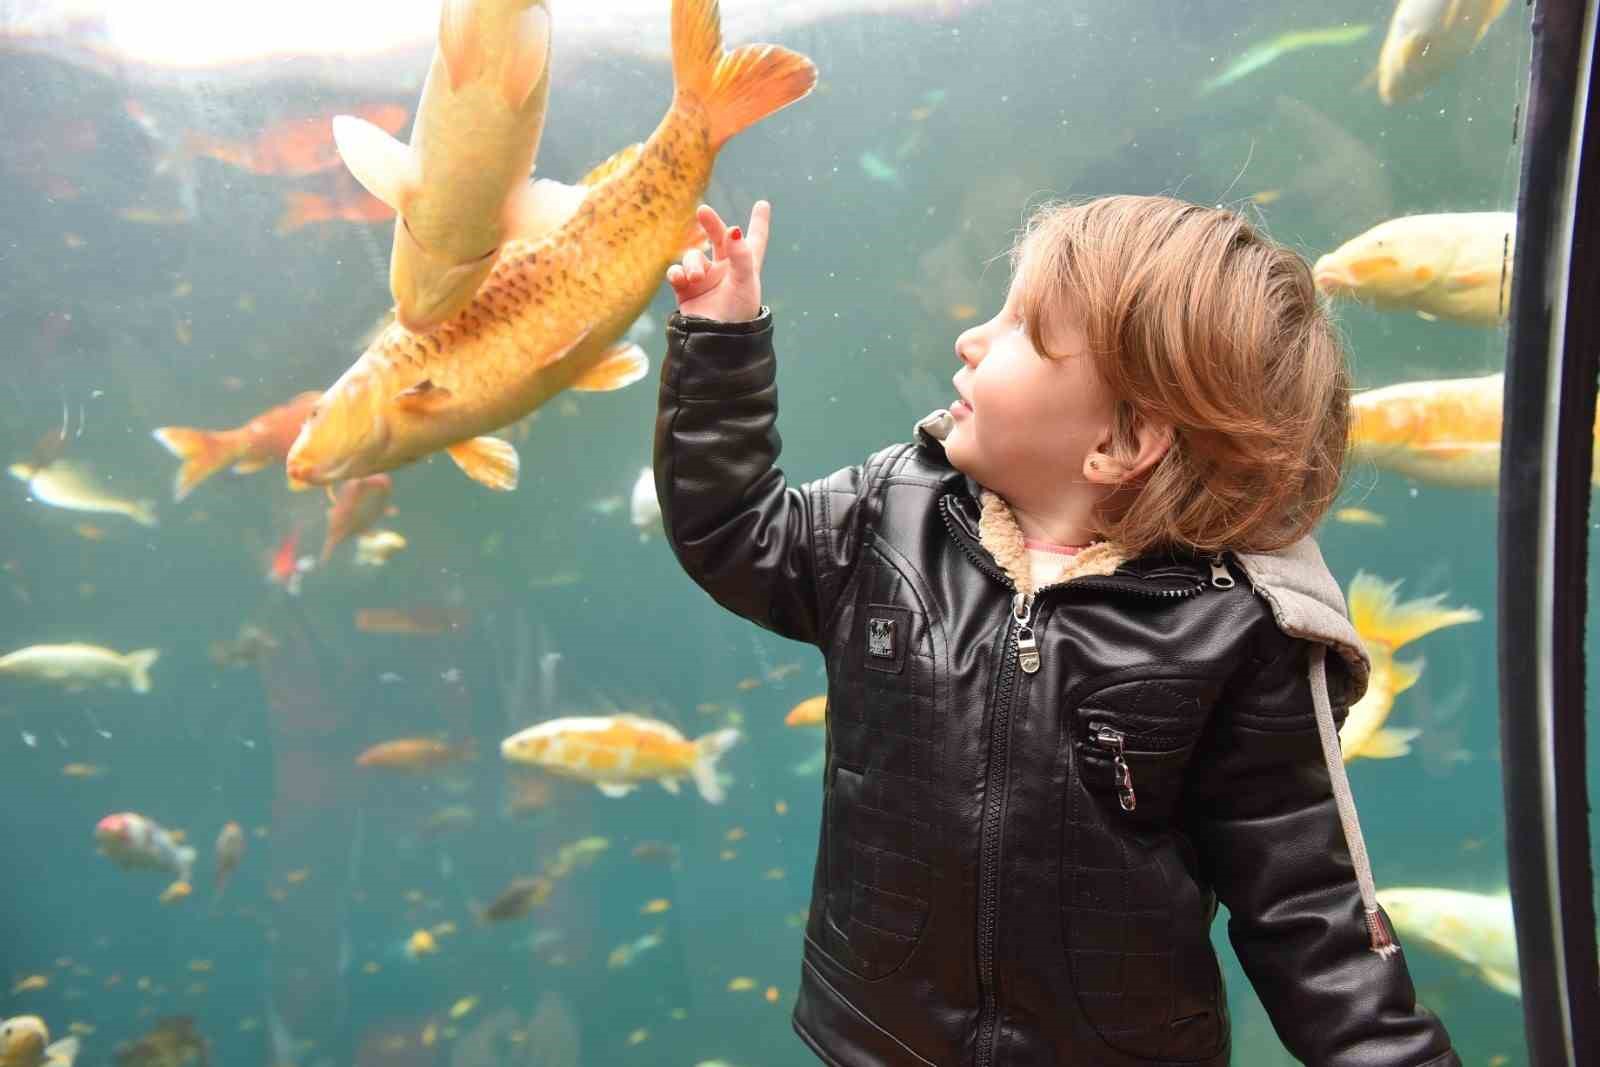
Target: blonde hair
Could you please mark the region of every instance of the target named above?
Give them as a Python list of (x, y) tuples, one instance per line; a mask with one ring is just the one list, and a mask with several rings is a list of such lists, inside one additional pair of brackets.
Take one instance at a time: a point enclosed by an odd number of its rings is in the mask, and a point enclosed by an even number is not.
[(1036, 351), (1045, 354), (1051, 316), (1067, 312), (1078, 316), (1098, 373), (1117, 398), (1112, 451), (1132, 458), (1139, 419), (1168, 424), (1176, 431), (1169, 451), (1152, 469), (1111, 496), (1102, 515), (1102, 535), (1133, 554), (1168, 546), (1204, 551), (1267, 551), (1289, 545), (1311, 531), (1337, 495), (1349, 433), (1350, 378), (1340, 339), (1318, 298), (1307, 262), (1234, 213), (1163, 197), (1111, 196), (1078, 203), (1049, 203), (1035, 210), (1011, 251), (1026, 328)]

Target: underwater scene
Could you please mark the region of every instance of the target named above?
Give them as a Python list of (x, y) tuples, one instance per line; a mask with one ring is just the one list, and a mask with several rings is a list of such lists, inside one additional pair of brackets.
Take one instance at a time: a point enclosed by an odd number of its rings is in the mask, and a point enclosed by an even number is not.
[[(0, 908), (0, 1065), (479, 1067), (779, 1067), (817, 1062), (789, 1028), (821, 816), (826, 681), (820, 655), (725, 613), (684, 576), (663, 537), (649, 467), (669, 293), (661, 272), (700, 236), (672, 209), (608, 215), (583, 206), (687, 197), (741, 222), (759, 198), (774, 205), (763, 292), (775, 315), (785, 472), (798, 483), (860, 461), (951, 400), (955, 336), (1004, 302), (1010, 245), (1029, 208), (1053, 198), (1156, 192), (1241, 210), (1308, 258), (1345, 334), (1360, 396), (1345, 492), (1316, 535), (1376, 665), (1371, 690), (1344, 725), (1342, 742), (1379, 888), (1424, 1005), (1443, 1018), (1466, 1064), (1526, 1064), (1505, 856), (1494, 629), (1500, 400), (1531, 9), (1504, 1), (722, 0), (723, 47), (775, 42), (814, 63), (771, 70), (781, 109), (722, 123), (674, 105), (672, 0), (277, 0), (0, 0), (0, 457), (0, 798), (8, 842)], [(1292, 1064), (1227, 944), (1225, 914), (1215, 924), (1240, 1065)], [(676, 167), (640, 183), (635, 149), (657, 129), (692, 129)], [(563, 264), (596, 265), (597, 286), (572, 283)]]

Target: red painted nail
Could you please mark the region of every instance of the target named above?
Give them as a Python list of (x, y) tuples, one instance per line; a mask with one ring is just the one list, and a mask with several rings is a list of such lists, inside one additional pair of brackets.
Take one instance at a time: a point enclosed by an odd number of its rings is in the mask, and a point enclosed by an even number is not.
[(736, 226), (729, 231), (729, 239), (736, 242), (742, 240), (742, 231), (740, 227)]

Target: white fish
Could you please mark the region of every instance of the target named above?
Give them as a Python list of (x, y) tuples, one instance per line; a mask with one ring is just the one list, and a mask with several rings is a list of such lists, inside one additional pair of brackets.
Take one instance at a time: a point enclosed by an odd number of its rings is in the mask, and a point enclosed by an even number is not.
[(121, 515), (147, 527), (158, 525), (153, 502), (148, 500), (129, 500), (106, 492), (86, 469), (65, 461), (58, 461), (40, 469), (22, 462), (13, 464), (8, 468), (12, 476), (27, 484), (30, 494), (41, 503), (66, 510), (89, 513)]
[(1388, 105), (1419, 95), (1448, 69), (1474, 49), (1507, 5), (1508, 0), (1398, 0), (1380, 55), (1376, 75), (1380, 97)]
[(642, 469), (631, 490), (629, 506), (631, 524), (638, 529), (641, 540), (647, 540), (651, 532), (660, 530), (662, 526), (662, 513), (655, 486), (652, 468), (647, 467)]
[(191, 846), (181, 844), (177, 836), (149, 818), (133, 812), (121, 812), (104, 817), (96, 826), (95, 837), (101, 851), (116, 865), (126, 870), (152, 870), (168, 872), (184, 884), (191, 882), (192, 868), (196, 858), (196, 850)]
[(113, 688), (126, 686), (137, 693), (149, 693), (151, 686), (149, 671), (160, 655), (160, 650), (152, 648), (122, 653), (99, 646), (81, 643), (30, 646), (0, 657), (0, 673), (26, 679), (61, 684), (71, 691), (80, 691), (97, 685)]
[(1515, 236), (1515, 214), (1510, 212), (1419, 214), (1388, 220), (1345, 242), (1338, 249), (1319, 258), (1312, 271), (1319, 291), (1370, 301), (1379, 308), (1407, 310), (1470, 324), (1490, 326), (1503, 322), (1508, 309)]
[(1509, 893), (1485, 894), (1430, 887), (1404, 887), (1379, 890), (1376, 897), (1401, 937), (1420, 939), (1432, 948), (1472, 966), (1488, 985), (1510, 996), (1522, 996), (1512, 909)]
[(691, 777), (705, 801), (717, 805), (725, 795), (716, 773), (717, 760), (741, 739), (738, 730), (722, 729), (691, 741), (667, 723), (634, 714), (622, 713), (608, 716), (558, 718), (523, 730), (502, 741), (501, 752), (508, 762), (538, 766), (548, 772), (593, 783), (608, 797), (623, 797), (645, 781), (656, 781), (669, 792), (677, 794), (682, 777)]

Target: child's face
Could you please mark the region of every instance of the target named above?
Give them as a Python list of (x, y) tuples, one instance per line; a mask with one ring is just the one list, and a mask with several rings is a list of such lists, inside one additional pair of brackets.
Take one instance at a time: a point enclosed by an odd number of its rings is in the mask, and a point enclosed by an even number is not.
[(1050, 496), (1084, 487), (1084, 462), (1090, 452), (1110, 441), (1115, 402), (1087, 355), (1085, 335), (1075, 316), (1059, 308), (1045, 335), (1051, 358), (1036, 351), (1021, 320), (1020, 284), (1014, 279), (1004, 307), (991, 319), (960, 334), (955, 349), (963, 365), (952, 379), (960, 399), (950, 407), (955, 426), (943, 443), (951, 465), (1013, 503), (1047, 504)]

